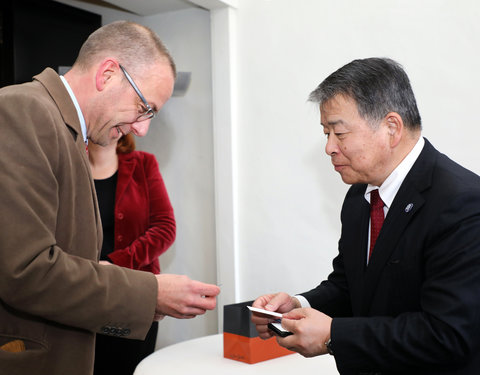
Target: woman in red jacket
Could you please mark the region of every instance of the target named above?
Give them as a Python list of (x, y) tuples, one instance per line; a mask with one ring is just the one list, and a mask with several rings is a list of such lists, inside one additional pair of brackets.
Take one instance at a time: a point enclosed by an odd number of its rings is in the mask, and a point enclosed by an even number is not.
[[(106, 147), (89, 144), (89, 158), (98, 199), (104, 236), (100, 259), (101, 263), (111, 263), (124, 267), (151, 272), (156, 274), (160, 273), (159, 256), (166, 251), (175, 239), (176, 227), (173, 210), (154, 155), (140, 151), (135, 151), (134, 135), (128, 134)], [(111, 374), (132, 374), (137, 364), (154, 350), (158, 328), (158, 322), (154, 322), (144, 341), (118, 338), (110, 336), (97, 335), (94, 375)]]

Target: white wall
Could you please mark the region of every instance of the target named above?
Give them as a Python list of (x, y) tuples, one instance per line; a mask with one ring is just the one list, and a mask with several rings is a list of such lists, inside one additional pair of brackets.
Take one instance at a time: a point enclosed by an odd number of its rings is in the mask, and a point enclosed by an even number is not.
[(399, 0), (376, 0), (362, 1), (340, 0), (240, 0), (237, 12), (239, 110), (237, 147), (238, 151), (238, 186), (240, 270), (240, 300), (252, 299), (261, 294), (275, 291), (300, 292), (315, 286), (329, 273), (336, 250), (340, 227), (339, 212), (347, 188), (333, 169), (324, 151), (325, 142), (316, 108), (306, 101), (308, 94), (332, 72), (353, 59), (375, 56), (388, 56), (402, 63), (411, 79), (423, 120), (425, 136), (440, 150), (476, 172), (480, 173), (480, 153), (478, 145), (480, 122), (475, 114), (480, 102), (479, 86), (480, 6), (477, 1)]
[[(210, 32), (210, 16), (208, 11), (198, 8), (142, 17), (133, 14), (71, 0), (61, 0), (61, 2), (102, 15), (103, 24), (124, 19), (134, 21), (152, 28), (160, 37), (169, 49), (176, 63), (178, 71), (191, 72), (191, 85), (184, 96), (171, 98), (152, 122), (148, 135), (144, 138), (137, 138), (137, 148), (150, 152), (156, 155), (175, 213), (177, 225), (177, 239), (169, 250), (160, 257), (160, 264), (163, 273), (185, 274), (194, 279), (216, 284), (215, 229), (213, 173), (212, 104)], [(188, 339), (217, 333), (217, 311), (212, 311), (202, 316), (188, 320), (178, 320), (168, 317), (160, 322), (157, 340), (157, 348)]]

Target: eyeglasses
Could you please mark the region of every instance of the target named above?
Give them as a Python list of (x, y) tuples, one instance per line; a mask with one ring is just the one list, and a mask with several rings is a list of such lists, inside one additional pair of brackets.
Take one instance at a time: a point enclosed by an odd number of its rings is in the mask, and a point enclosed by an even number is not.
[(136, 122), (143, 121), (145, 120), (154, 118), (156, 114), (155, 112), (147, 102), (145, 98), (140, 91), (135, 83), (131, 77), (122, 65), (119, 65), (126, 78), (133, 88), (142, 101), (145, 107), (146, 107), (146, 111), (138, 116), (136, 120)]

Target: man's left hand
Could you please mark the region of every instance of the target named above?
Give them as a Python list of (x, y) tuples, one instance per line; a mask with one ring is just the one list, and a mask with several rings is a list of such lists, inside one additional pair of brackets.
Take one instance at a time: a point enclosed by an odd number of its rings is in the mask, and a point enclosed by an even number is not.
[(281, 326), (294, 334), (283, 338), (277, 336), (276, 338), (279, 345), (296, 352), (306, 357), (311, 357), (328, 353), (325, 343), (330, 337), (330, 331), (332, 318), (317, 310), (310, 308), (295, 309), (283, 315)]

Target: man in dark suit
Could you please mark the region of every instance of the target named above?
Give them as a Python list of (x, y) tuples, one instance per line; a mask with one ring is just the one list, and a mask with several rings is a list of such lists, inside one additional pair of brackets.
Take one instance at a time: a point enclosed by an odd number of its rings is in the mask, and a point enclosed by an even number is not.
[(179, 318), (192, 318), (215, 307), (219, 286), (199, 282), (184, 276), (163, 274), (159, 275), (98, 263), (102, 235), (95, 191), (86, 150), (86, 140), (104, 146), (121, 134), (133, 133), (141, 137), (147, 132), (151, 119), (172, 94), (176, 66), (159, 38), (150, 29), (133, 23), (121, 21), (104, 26), (93, 33), (84, 44), (72, 69), (62, 78), (50, 68), (35, 77), (33, 82), (0, 89), (0, 132), (4, 141), (0, 150), (0, 205), (2, 212), (0, 216), (0, 375), (58, 374), (85, 375), (93, 373), (95, 333), (143, 340), (153, 321), (167, 315)]
[[(352, 184), (345, 198), (341, 213), (342, 228), (338, 255), (333, 261), (333, 271), (325, 281), (311, 291), (292, 297), (285, 293), (265, 295), (255, 301), (253, 306), (284, 313), (281, 326), (294, 334), (283, 338), (277, 337), (278, 343), (307, 357), (330, 353), (334, 356), (340, 374), (480, 374), (480, 178), (436, 150), (421, 134), (421, 120), (407, 75), (397, 63), (388, 59), (371, 58), (351, 62), (330, 75), (310, 94), (310, 100), (320, 105), (322, 127), (327, 138), (326, 152), (345, 183)], [(252, 318), (262, 339), (273, 335), (266, 324), (270, 321), (265, 315), (254, 314)]]

